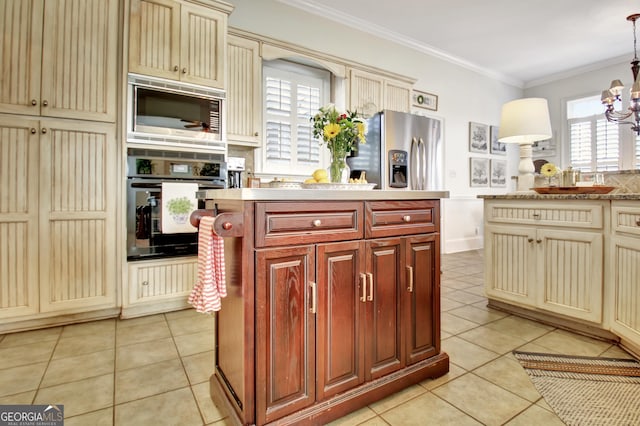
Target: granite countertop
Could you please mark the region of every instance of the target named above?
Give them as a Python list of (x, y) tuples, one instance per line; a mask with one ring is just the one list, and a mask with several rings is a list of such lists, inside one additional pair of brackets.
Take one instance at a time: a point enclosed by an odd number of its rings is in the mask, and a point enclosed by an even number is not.
[(524, 200), (640, 200), (640, 193), (620, 193), (598, 194), (547, 194), (543, 195), (535, 192), (515, 192), (517, 193), (497, 194), (479, 195), (476, 197), (486, 199), (510, 199), (515, 200), (519, 199)]
[(449, 198), (449, 191), (423, 191), (401, 190), (337, 190), (315, 189), (294, 189), (272, 188), (240, 188), (238, 189), (221, 189), (198, 191), (195, 196), (200, 199), (231, 200), (248, 200), (265, 201), (288, 200), (294, 201), (299, 200), (414, 200)]

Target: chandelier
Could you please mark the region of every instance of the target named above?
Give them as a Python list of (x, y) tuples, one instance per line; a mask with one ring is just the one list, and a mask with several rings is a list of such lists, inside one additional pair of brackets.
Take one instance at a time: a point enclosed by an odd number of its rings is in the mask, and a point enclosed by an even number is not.
[(605, 115), (608, 121), (620, 124), (627, 124), (631, 125), (631, 129), (638, 135), (640, 135), (640, 80), (637, 79), (640, 66), (640, 61), (637, 56), (636, 45), (637, 41), (636, 36), (636, 20), (640, 18), (640, 14), (634, 14), (625, 18), (633, 23), (634, 47), (634, 57), (631, 63), (631, 68), (633, 75), (633, 83), (630, 92), (630, 105), (627, 112), (616, 111), (614, 107), (616, 101), (621, 101), (621, 94), (624, 87), (621, 81), (617, 79), (612, 81), (610, 88), (602, 92), (601, 101), (606, 106)]

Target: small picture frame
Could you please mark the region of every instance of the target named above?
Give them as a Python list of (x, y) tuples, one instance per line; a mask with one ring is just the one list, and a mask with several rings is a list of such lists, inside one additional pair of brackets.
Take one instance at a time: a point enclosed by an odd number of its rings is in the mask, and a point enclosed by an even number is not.
[(469, 122), (469, 151), (473, 153), (485, 153), (485, 154), (489, 152), (488, 146), (489, 136), (489, 126), (487, 125), (473, 122)]
[(507, 161), (505, 160), (491, 159), (490, 164), (490, 187), (506, 187), (507, 176)]
[(480, 158), (470, 157), (470, 187), (489, 187), (489, 172), (490, 174), (489, 165), (490, 163), (488, 158)]
[(491, 154), (502, 155), (506, 155), (506, 144), (498, 141), (499, 126), (490, 126), (490, 141), (491, 139), (490, 150)]
[(438, 96), (430, 93), (414, 90), (412, 94), (412, 102), (413, 106), (430, 110), (437, 111), (438, 107)]

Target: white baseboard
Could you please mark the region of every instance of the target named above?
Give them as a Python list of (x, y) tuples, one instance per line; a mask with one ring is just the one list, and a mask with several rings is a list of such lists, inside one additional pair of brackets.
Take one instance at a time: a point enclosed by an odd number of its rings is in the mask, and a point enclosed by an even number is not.
[(447, 254), (472, 250), (482, 249), (484, 246), (483, 236), (476, 236), (474, 237), (461, 239), (449, 240), (444, 241), (443, 249), (443, 253)]

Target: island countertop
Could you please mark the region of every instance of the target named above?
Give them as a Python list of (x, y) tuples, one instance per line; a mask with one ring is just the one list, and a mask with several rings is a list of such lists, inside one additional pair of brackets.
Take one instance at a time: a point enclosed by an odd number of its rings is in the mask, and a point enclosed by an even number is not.
[(620, 193), (598, 194), (540, 194), (533, 192), (524, 192), (520, 193), (494, 194), (478, 195), (477, 198), (488, 199), (519, 200), (545, 200), (549, 201), (554, 200), (640, 200), (640, 193)]
[(337, 190), (315, 189), (294, 189), (272, 188), (238, 188), (236, 189), (217, 189), (198, 191), (195, 196), (200, 199), (272, 201), (285, 200), (297, 201), (304, 200), (382, 200), (413, 200), (440, 199), (449, 197), (449, 191), (378, 190)]

